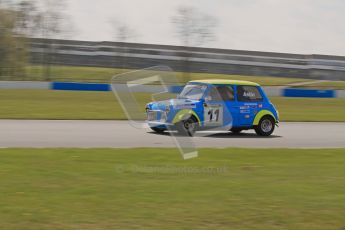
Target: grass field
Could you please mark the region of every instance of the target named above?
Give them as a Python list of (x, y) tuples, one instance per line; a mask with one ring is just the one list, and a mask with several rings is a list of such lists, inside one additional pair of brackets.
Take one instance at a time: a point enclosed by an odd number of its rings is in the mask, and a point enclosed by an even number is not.
[(345, 98), (299, 98), (277, 97), (271, 97), (272, 102), (277, 108), (279, 112), (282, 121), (338, 121), (345, 122)]
[(183, 161), (177, 150), (171, 149), (28, 149), (0, 149), (0, 176), (1, 180), (0, 193), (0, 229), (237, 229), (260, 229), (264, 230), (277, 229), (311, 229), (316, 230), (345, 229), (345, 149), (321, 150), (270, 149), (223, 149), (219, 150), (201, 149), (199, 158)]
[(344, 90), (345, 88), (345, 81), (331, 81), (327, 82), (317, 82), (300, 86), (300, 87), (305, 88), (323, 89), (327, 89)]
[[(126, 119), (122, 110), (114, 95), (110, 92), (94, 92), (72, 91), (33, 90), (0, 90), (0, 103), (1, 107), (0, 114), (0, 119)], [(345, 99), (322, 99), (271, 97), (271, 99), (279, 110), (282, 121), (345, 121)], [(145, 104), (151, 100), (149, 94), (143, 93), (136, 94), (140, 106), (144, 109)]]
[[(61, 66), (51, 66), (51, 80), (59, 81), (94, 82), (104, 82), (109, 83), (112, 76), (129, 71), (134, 71), (129, 69), (108, 68), (92, 67)], [(309, 81), (305, 79), (291, 78), (270, 77), (266, 76), (252, 76), (234, 75), (218, 74), (196, 73), (191, 73), (187, 76), (192, 80), (202, 79), (217, 78), (227, 79), (244, 80), (253, 81), (263, 85), (269, 85), (267, 86), (278, 85), (284, 85), (293, 83)], [(27, 73), (26, 80), (46, 80), (42, 77), (44, 72), (41, 66), (29, 66), (26, 71)], [(175, 73), (177, 80), (182, 83), (186, 81), (186, 74), (179, 72)]]
[[(122, 73), (134, 71), (133, 69), (110, 68), (98, 67), (68, 66), (50, 66), (50, 78), (45, 78), (45, 69), (41, 66), (33, 65), (26, 67), (25, 76), (17, 77), (9, 76), (11, 77), (6, 77), (2, 76), (0, 80), (15, 80), (38, 81), (56, 81), (79, 82), (94, 82), (109, 83), (113, 76)], [(244, 80), (256, 82), (264, 86), (284, 86), (292, 84), (291, 87), (322, 89), (336, 89), (345, 90), (345, 81), (339, 81), (314, 82), (314, 80), (299, 78), (289, 78), (265, 76), (256, 76), (236, 75), (220, 74), (198, 73), (191, 73), (187, 74), (182, 72), (173, 72), (178, 82), (183, 83), (190, 80), (207, 79), (218, 78), (223, 79)], [(296, 82), (297, 86), (293, 86)], [(300, 85), (298, 83), (306, 83)]]

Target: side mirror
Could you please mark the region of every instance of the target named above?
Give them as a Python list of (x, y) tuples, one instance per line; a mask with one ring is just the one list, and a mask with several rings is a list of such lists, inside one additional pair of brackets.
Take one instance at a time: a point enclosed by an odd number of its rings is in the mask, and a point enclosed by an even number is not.
[(213, 98), (209, 95), (205, 97), (205, 101), (208, 102), (206, 101), (211, 101), (212, 99)]

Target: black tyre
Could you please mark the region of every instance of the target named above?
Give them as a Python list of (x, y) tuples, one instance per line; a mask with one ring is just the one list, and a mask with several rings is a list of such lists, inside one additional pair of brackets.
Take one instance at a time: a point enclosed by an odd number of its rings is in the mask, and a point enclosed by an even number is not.
[(165, 129), (154, 127), (150, 127), (152, 130), (158, 133), (162, 133), (166, 130)]
[(196, 121), (195, 117), (192, 116), (188, 118), (177, 123), (176, 126), (177, 130), (180, 135), (188, 136), (192, 136), (194, 135), (198, 125), (197, 119)]
[(264, 116), (259, 122), (258, 126), (255, 127), (255, 131), (258, 135), (263, 136), (270, 136), (273, 132), (275, 128), (275, 120), (270, 116)]
[(237, 128), (234, 128), (230, 129), (231, 132), (235, 134), (239, 134), (242, 130), (242, 129)]

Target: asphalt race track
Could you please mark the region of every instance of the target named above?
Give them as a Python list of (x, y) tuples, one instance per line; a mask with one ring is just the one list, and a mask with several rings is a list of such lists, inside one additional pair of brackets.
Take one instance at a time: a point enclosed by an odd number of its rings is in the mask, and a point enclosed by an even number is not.
[[(144, 147), (175, 147), (175, 143), (168, 133), (164, 134), (158, 134), (151, 132), (149, 128), (143, 129), (134, 128), (126, 121), (77, 121), (67, 120), (63, 121), (59, 120), (0, 120), (0, 148), (13, 147), (80, 147), (84, 148), (97, 147), (116, 147), (121, 148)], [(327, 122), (289, 122), (287, 123), (280, 123), (280, 127), (276, 128), (274, 134), (270, 137), (259, 137), (252, 131), (248, 131), (236, 135), (229, 132), (201, 132), (192, 139), (197, 147), (245, 147), (252, 148), (256, 147), (273, 148), (285, 147), (292, 148), (345, 148), (345, 123)]]

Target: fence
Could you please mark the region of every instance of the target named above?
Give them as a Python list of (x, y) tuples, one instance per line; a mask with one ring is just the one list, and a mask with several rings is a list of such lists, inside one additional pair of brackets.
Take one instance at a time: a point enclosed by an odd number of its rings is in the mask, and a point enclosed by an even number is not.
[[(189, 47), (130, 43), (108, 42), (93, 42), (61, 40), (31, 39), (31, 63), (38, 64), (46, 63), (48, 59), (50, 64), (59, 65), (87, 66), (138, 69), (159, 65), (166, 65), (170, 67), (175, 71), (190, 72), (198, 72), (232, 74), (303, 78), (331, 80), (345, 80), (345, 57), (322, 55), (310, 55), (247, 51), (218, 49)], [(53, 44), (53, 49), (47, 49), (47, 44)]]
[[(4, 82), (0, 82), (0, 89), (41, 89), (62, 90), (85, 91), (111, 91), (111, 87), (110, 84), (88, 83), (82, 83), (60, 82), (34, 82), (12, 81), (8, 81)], [(264, 87), (265, 92), (269, 96), (297, 97), (325, 98), (345, 98), (345, 90), (325, 90), (303, 89), (288, 88), (274, 87)], [(157, 93), (162, 88), (154, 85), (144, 85), (136, 88), (136, 92), (148, 92)], [(177, 93), (183, 88), (180, 86), (170, 86), (170, 92)]]

